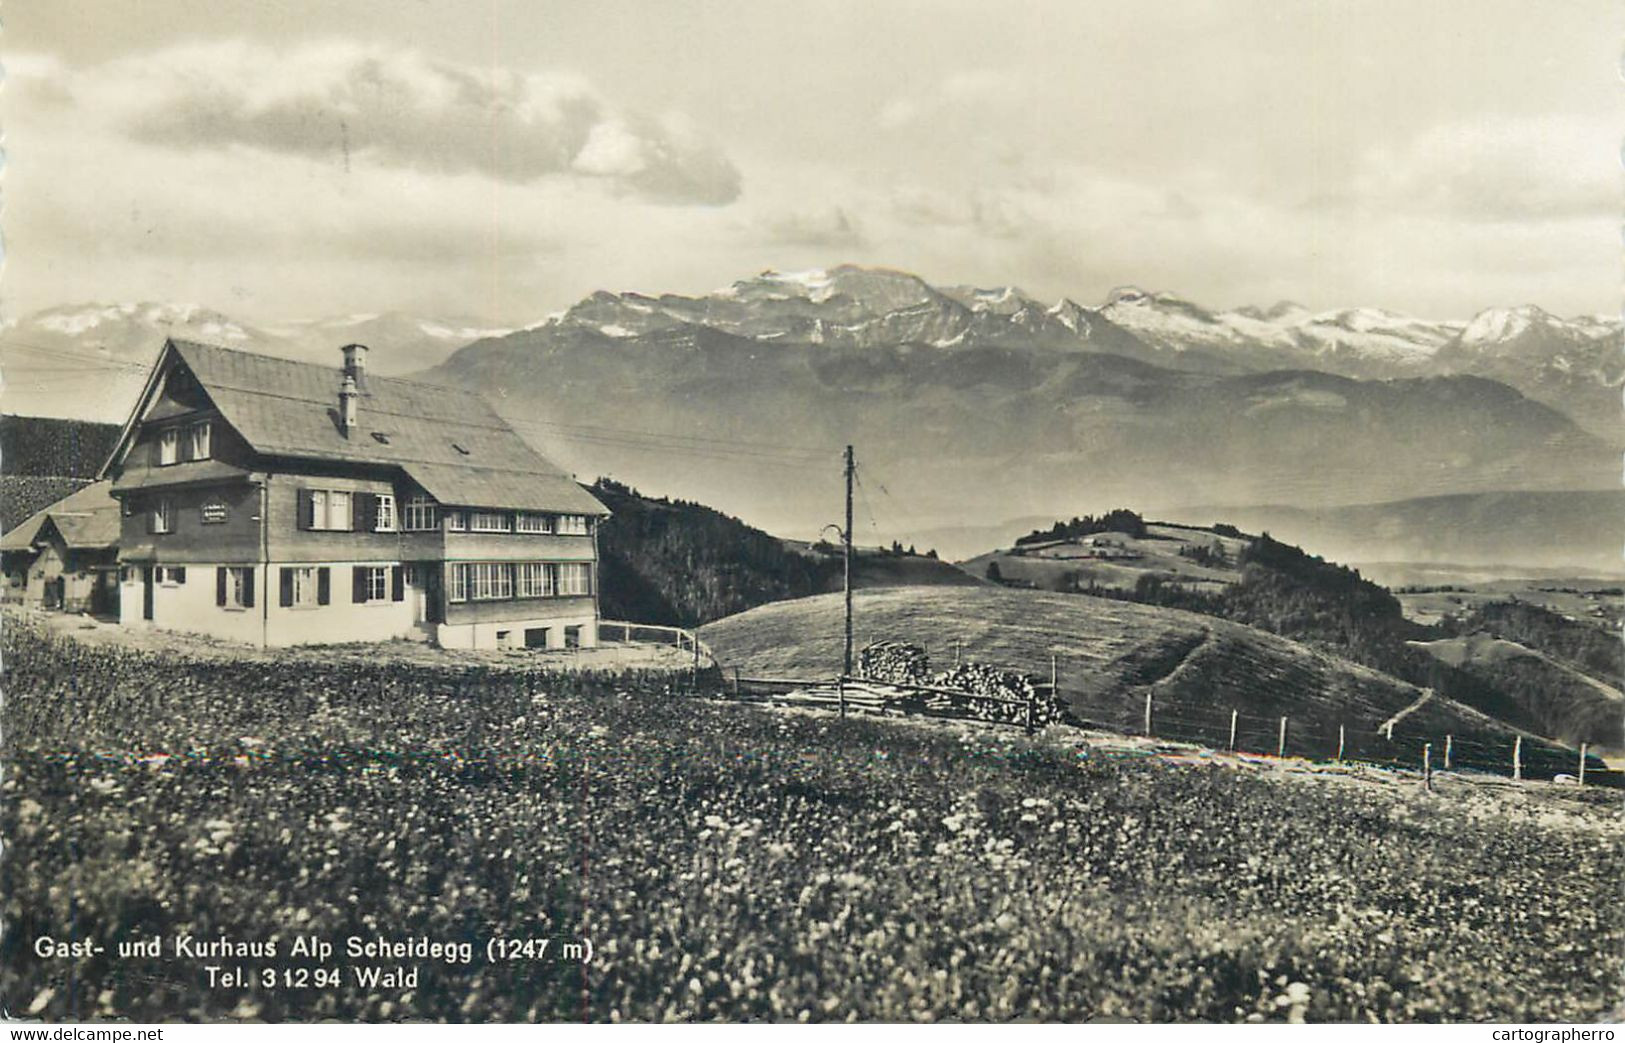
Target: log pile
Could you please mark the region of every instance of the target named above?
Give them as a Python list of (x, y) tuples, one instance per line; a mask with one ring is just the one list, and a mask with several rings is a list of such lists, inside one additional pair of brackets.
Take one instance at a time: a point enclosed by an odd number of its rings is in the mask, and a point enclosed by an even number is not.
[(925, 649), (905, 642), (885, 641), (870, 644), (860, 651), (859, 673), (864, 677), (899, 684), (926, 684), (929, 676), (929, 658)]
[(884, 641), (871, 644), (861, 650), (858, 664), (861, 677), (884, 685), (923, 686), (937, 691), (914, 691), (879, 688), (872, 693), (859, 682), (853, 690), (883, 696), (886, 705), (906, 712), (921, 710), (978, 720), (1022, 724), (1026, 722), (1028, 701), (1032, 701), (1033, 725), (1040, 727), (1065, 720), (1065, 708), (1046, 685), (1029, 675), (969, 661), (933, 674), (925, 648), (904, 642)]

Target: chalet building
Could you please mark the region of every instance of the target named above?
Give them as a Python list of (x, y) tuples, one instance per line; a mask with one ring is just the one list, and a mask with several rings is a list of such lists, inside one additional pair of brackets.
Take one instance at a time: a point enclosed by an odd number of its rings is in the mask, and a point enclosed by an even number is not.
[(609, 512), (569, 476), (541, 457), (477, 395), (449, 388), (369, 375), (364, 345), (346, 346), (339, 370), (171, 338), (165, 345), (103, 473), (120, 505), (121, 623), (208, 634), (268, 646), (408, 638), (455, 648), (556, 648), (593, 645), (597, 637), (597, 524)]
[(119, 504), (110, 494), (110, 482), (100, 481), (86, 486), (27, 518), (0, 537), (0, 566), (6, 577), (5, 600), (37, 608), (107, 615), (117, 614), (119, 593), (117, 553), (120, 530)]

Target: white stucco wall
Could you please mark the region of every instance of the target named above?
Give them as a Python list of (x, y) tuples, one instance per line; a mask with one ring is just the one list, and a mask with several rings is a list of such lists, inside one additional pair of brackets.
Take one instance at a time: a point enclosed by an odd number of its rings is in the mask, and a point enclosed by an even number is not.
[(129, 566), (127, 580), (121, 585), (120, 624), (198, 634), (275, 647), (303, 644), (366, 642), (425, 636), (426, 631), (414, 622), (422, 600), (409, 583), (401, 602), (387, 599), (356, 604), (352, 600), (351, 568), (356, 565), (394, 567), (397, 561), (323, 563), (330, 571), (330, 604), (319, 606), (281, 606), (280, 601), (280, 564), (255, 565), (255, 605), (240, 610), (218, 606), (215, 563), (187, 563), (185, 584), (158, 583), (154, 590), (154, 618), (149, 622), (142, 619), (142, 566)]
[[(568, 616), (539, 617), (526, 619), (462, 624), (441, 624), (436, 629), (436, 641), (441, 647), (459, 649), (492, 650), (502, 647), (525, 648), (525, 630), (532, 628), (546, 628), (549, 649), (561, 649), (565, 647), (565, 627), (576, 626), (581, 628), (580, 647), (594, 647), (597, 643), (596, 618), (590, 614), (573, 614)], [(498, 643), (498, 633), (502, 631), (508, 632), (510, 641), (505, 645)]]
[(186, 563), (186, 582), (181, 584), (157, 583), (154, 588), (153, 619), (145, 622), (142, 617), (142, 566), (127, 566), (127, 576), (121, 587), (120, 604), (120, 624), (124, 625), (209, 635), (229, 640), (259, 644), (262, 638), (263, 568), (255, 566), (255, 604), (252, 608), (228, 609), (216, 605), (216, 566), (208, 563)]
[(330, 570), (330, 604), (323, 606), (280, 606), (280, 565), (273, 563), (270, 569), (269, 588), (268, 644), (275, 646), (380, 641), (424, 635), (414, 620), (420, 599), (410, 582), (406, 586), (404, 600), (398, 602), (387, 599), (356, 604), (352, 600), (351, 567), (359, 565), (397, 566), (397, 561), (321, 563)]

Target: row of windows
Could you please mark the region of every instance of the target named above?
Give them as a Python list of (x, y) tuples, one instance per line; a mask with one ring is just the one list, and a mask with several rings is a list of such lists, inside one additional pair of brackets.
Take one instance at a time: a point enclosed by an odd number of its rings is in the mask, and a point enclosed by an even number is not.
[(415, 498), (408, 501), (406, 531), (432, 531), (439, 528), (442, 520), (446, 531), (456, 532), (590, 535), (590, 519), (584, 515), (558, 515), (520, 511), (469, 510), (458, 508), (442, 508), (430, 500)]
[(453, 602), (563, 596), (586, 596), (592, 593), (592, 565), (585, 562), (480, 562), (452, 564), (449, 571), (448, 598)]
[[(311, 607), (328, 605), (331, 601), (331, 568), (326, 566), (285, 566), (280, 569), (280, 606), (285, 607)], [(350, 566), (350, 601), (354, 604), (405, 600), (406, 572), (402, 565), (385, 566)]]
[(158, 433), (158, 462), (161, 467), (188, 461), (211, 459), (212, 431), (210, 421), (201, 421), (185, 425), (178, 425), (165, 428)]
[[(432, 501), (417, 496), (407, 501), (398, 527), (396, 502), (393, 494), (305, 488), (299, 492), (299, 529), (319, 531), (364, 531), (390, 533), (401, 531), (436, 531), (442, 514), (446, 531), (456, 532), (590, 535), (590, 519), (583, 515), (553, 515), (530, 512), (503, 512), (442, 509)], [(160, 535), (174, 532), (176, 509), (172, 498), (158, 497), (148, 505), (149, 532)], [(219, 500), (209, 500), (198, 508), (203, 525), (226, 522), (228, 507)], [(128, 516), (136, 512), (135, 502), (126, 499), (123, 511)]]

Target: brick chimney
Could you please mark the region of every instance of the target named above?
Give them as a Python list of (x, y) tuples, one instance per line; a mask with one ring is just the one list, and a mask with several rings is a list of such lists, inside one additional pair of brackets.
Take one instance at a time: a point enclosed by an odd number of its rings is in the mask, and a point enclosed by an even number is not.
[(342, 347), (343, 363), (342, 372), (348, 378), (353, 378), (357, 392), (364, 395), (369, 393), (366, 376), (366, 358), (369, 349), (364, 345), (351, 343)]
[(347, 438), (354, 432), (358, 423), (358, 399), (360, 395), (355, 377), (345, 372), (339, 393), (339, 408), (341, 431)]

